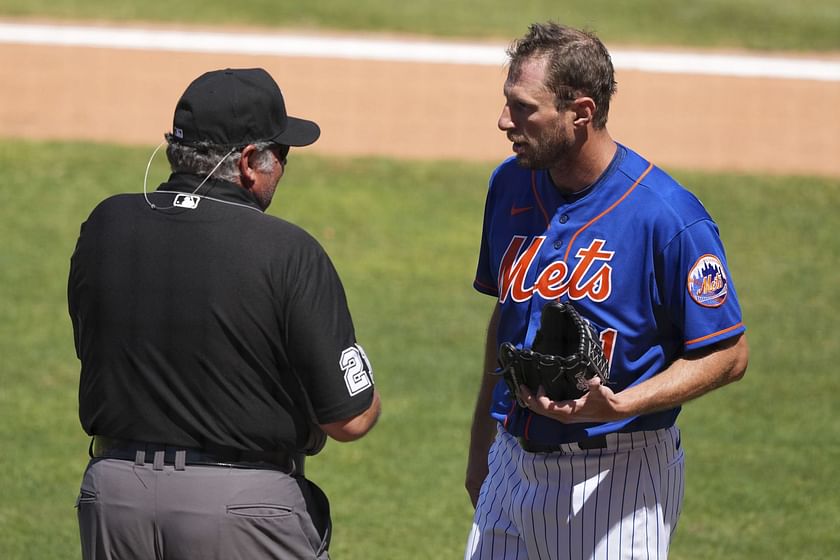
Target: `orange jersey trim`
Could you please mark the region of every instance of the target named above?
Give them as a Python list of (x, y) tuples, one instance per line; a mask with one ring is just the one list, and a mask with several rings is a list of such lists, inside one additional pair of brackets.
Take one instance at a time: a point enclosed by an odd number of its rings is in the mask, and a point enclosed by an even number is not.
[(583, 226), (573, 235), (569, 243), (563, 260), (568, 262), (569, 252), (573, 246), (576, 239), (582, 232), (610, 212), (626, 199), (629, 195), (640, 183), (644, 178), (653, 168), (653, 163), (649, 163), (649, 165), (635, 181), (631, 187), (616, 201), (606, 209)]
[(530, 439), (529, 431), (530, 429), (531, 422), (533, 418), (533, 413), (529, 411), (527, 411), (528, 415), (523, 433), (523, 437), (527, 440)]
[(498, 289), (497, 287), (486, 284), (475, 278), (474, 283), (475, 285), (485, 289), (486, 290), (492, 292), (497, 295), (498, 295)]
[(503, 428), (507, 429), (511, 414), (513, 414), (514, 411), (516, 407), (515, 396), (510, 408), (505, 416), (505, 419), (503, 423)]
[(691, 340), (684, 342), (685, 346), (687, 346), (710, 339), (725, 333), (730, 332), (744, 326), (744, 322), (740, 322), (726, 329), (701, 337)]
[(546, 222), (546, 228), (549, 229), (550, 227), (550, 219), (537, 190), (536, 181), (536, 171), (532, 171), (531, 177), (531, 181), (532, 191), (539, 208), (543, 215)]

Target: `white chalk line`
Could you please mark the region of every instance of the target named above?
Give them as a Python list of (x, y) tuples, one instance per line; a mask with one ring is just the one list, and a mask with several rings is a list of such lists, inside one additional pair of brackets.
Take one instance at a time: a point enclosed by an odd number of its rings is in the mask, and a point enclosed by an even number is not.
[[(145, 28), (31, 24), (0, 22), (0, 43), (184, 52), (265, 55), (473, 65), (503, 66), (505, 62), (504, 45), (496, 46), (448, 42), (328, 37), (286, 34), (158, 30)], [(616, 69), (663, 73), (812, 80), (835, 82), (840, 80), (840, 61), (787, 57), (665, 52), (615, 49), (611, 51)]]

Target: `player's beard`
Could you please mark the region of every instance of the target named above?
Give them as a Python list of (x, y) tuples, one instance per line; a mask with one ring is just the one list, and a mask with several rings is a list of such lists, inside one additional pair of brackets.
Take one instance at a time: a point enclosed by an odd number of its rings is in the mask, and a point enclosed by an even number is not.
[(513, 134), (508, 136), (510, 140), (519, 144), (520, 148), (516, 155), (518, 164), (529, 169), (546, 169), (554, 166), (565, 158), (571, 151), (574, 145), (574, 138), (568, 136), (561, 125), (556, 128), (546, 130), (538, 138), (530, 138)]

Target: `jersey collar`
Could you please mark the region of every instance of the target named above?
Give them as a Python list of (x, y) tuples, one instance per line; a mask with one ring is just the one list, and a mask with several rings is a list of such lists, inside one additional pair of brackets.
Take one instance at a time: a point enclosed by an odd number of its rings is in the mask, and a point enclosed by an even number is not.
[(581, 190), (571, 194), (565, 194), (557, 188), (552, 179), (549, 170), (544, 171), (546, 179), (548, 185), (551, 185), (559, 198), (565, 204), (571, 204), (585, 197), (596, 189), (618, 168), (626, 153), (626, 148), (622, 145), (616, 142), (616, 150), (610, 163), (597, 179), (593, 183)]

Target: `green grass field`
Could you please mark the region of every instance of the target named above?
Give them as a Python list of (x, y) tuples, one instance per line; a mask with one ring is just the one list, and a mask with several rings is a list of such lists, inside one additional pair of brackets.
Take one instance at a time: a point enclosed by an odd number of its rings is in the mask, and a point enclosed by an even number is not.
[(549, 0), (530, 0), (513, 4), (504, 0), (423, 0), (411, 2), (394, 2), (387, 0), (319, 0), (315, 2), (279, 2), (272, 0), (247, 0), (236, 5), (216, 0), (155, 0), (119, 2), (108, 0), (0, 0), (0, 16), (32, 16), (107, 21), (186, 22), (197, 24), (323, 29), (407, 32), (434, 36), (495, 38), (506, 41), (523, 33), (530, 22), (548, 19), (595, 29), (608, 44), (683, 45), (706, 47), (736, 47), (761, 50), (840, 51), (840, 5), (834, 0), (806, 0), (799, 2), (776, 0), (696, 0), (692, 2), (681, 0), (592, 0), (585, 2)]
[[(333, 502), (335, 529), (333, 557), (339, 560), (460, 558), (472, 512), (462, 485), (470, 416), (480, 367), (483, 333), (493, 301), (471, 289), (488, 166), (455, 162), (411, 164), (376, 159), (346, 160), (311, 157), (295, 151), (271, 212), (303, 225), (326, 246), (343, 278), (360, 339), (372, 359), (385, 407), (380, 424), (366, 439), (350, 444), (332, 444), (308, 464), (311, 477), (324, 487)], [(671, 555), (677, 559), (826, 559), (840, 550), (840, 493), (834, 476), (840, 457), (840, 428), (835, 405), (840, 385), (835, 369), (840, 360), (833, 308), (840, 294), (838, 278), (840, 181), (803, 178), (774, 178), (674, 172), (700, 196), (720, 225), (749, 330), (753, 358), (746, 380), (687, 405), (681, 421), (688, 458), (687, 500)], [(151, 150), (87, 144), (0, 141), (1, 194), (0, 221), (0, 357), (0, 434), (5, 452), (0, 455), (0, 559), (76, 559), (79, 555), (74, 502), (85, 461), (87, 441), (76, 419), (77, 363), (65, 301), (66, 273), (79, 226), (95, 203), (111, 193), (141, 190), (144, 165)], [(154, 184), (167, 174), (160, 164), (152, 170)]]
[[(295, 151), (271, 212), (304, 226), (324, 244), (343, 277), (359, 338), (373, 361), (384, 410), (380, 424), (366, 439), (350, 444), (332, 444), (308, 463), (309, 473), (331, 497), (335, 526), (332, 555), (337, 560), (461, 558), (472, 510), (462, 486), (470, 418), (480, 369), (484, 330), (493, 301), (471, 290), (489, 165), (454, 162), (405, 163), (380, 159), (324, 159)], [(676, 560), (719, 559), (749, 560), (833, 558), (840, 549), (840, 494), (834, 473), (840, 460), (840, 424), (835, 403), (840, 390), (840, 343), (832, 334), (840, 285), (836, 267), (840, 259), (840, 179), (727, 175), (671, 170), (702, 199), (720, 225), (748, 328), (753, 358), (745, 380), (687, 405), (680, 420), (688, 457), (686, 503), (670, 556)], [(77, 369), (65, 299), (66, 275), (79, 226), (96, 202), (113, 193), (139, 191), (150, 148), (124, 148), (99, 144), (0, 141), (0, 236), (0, 439), (0, 560), (80, 558), (74, 506), (88, 445), (77, 418)], [(766, 50), (840, 51), (840, 5), (834, 0), (739, 0), (646, 0), (571, 2), (536, 0), (516, 4), (495, 0), (396, 2), (373, 0), (288, 3), (251, 0), (235, 5), (216, 1), (0, 0), (0, 18), (31, 17), (62, 20), (109, 21), (402, 32), (445, 37), (472, 37), (506, 41), (521, 34), (531, 21), (550, 19), (596, 29), (608, 44), (704, 46)], [(154, 185), (167, 175), (160, 156), (152, 173)]]

